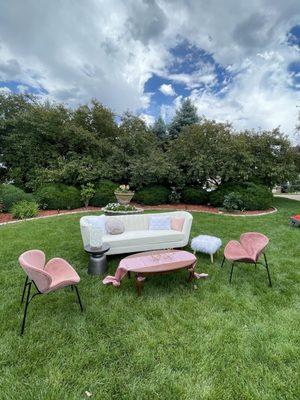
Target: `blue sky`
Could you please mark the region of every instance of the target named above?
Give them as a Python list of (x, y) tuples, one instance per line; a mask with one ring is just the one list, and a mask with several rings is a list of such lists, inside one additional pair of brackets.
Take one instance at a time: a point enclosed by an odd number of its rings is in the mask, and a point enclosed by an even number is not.
[(66, 1), (37, 2), (33, 0), (25, 2), (0, 0), (0, 92), (33, 93), (45, 99), (64, 103), (73, 107), (96, 98), (119, 115), (128, 109), (136, 113), (151, 124), (160, 113), (167, 123), (173, 116), (183, 98), (190, 97), (196, 106), (199, 114), (218, 121), (230, 121), (236, 129), (272, 129), (278, 126), (295, 141), (299, 140), (294, 136), (300, 102), (300, 0), (273, 1), (269, 0), (254, 0), (249, 2), (213, 0), (209, 2), (202, 0), (137, 0), (111, 0), (78, 2)]

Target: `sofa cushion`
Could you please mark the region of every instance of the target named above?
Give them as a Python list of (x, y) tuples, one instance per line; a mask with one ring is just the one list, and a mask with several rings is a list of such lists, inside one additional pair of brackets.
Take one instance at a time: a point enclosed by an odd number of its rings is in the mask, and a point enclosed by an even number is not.
[(115, 235), (122, 234), (125, 230), (123, 222), (119, 219), (113, 218), (108, 218), (105, 225), (107, 233), (111, 235)]
[(171, 220), (170, 216), (150, 216), (149, 221), (149, 230), (170, 230), (171, 228)]
[(171, 220), (171, 229), (178, 231), (182, 231), (184, 225), (185, 219), (182, 217), (172, 217)]
[(125, 231), (124, 233), (117, 235), (107, 235), (103, 236), (103, 242), (109, 243), (110, 247), (113, 248), (121, 246), (136, 246), (142, 244), (153, 244), (165, 242), (176, 242), (180, 241), (184, 239), (184, 233), (172, 230), (143, 230), (141, 231)]

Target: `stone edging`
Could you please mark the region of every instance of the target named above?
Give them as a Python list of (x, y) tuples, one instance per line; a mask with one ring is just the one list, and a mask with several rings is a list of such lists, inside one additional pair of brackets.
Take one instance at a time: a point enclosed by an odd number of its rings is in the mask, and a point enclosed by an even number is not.
[(47, 218), (56, 217), (74, 214), (85, 213), (89, 212), (91, 213), (94, 211), (92, 210), (83, 210), (79, 211), (71, 211), (54, 214), (41, 216), (30, 218), (22, 219), (18, 220), (14, 220), (0, 223), (0, 226), (4, 225), (13, 224), (21, 222), (30, 221)]
[(260, 216), (269, 215), (277, 212), (278, 211), (277, 208), (274, 207), (273, 206), (271, 211), (264, 212), (257, 214), (243, 214), (225, 213), (221, 212), (215, 213), (209, 211), (199, 210), (186, 210), (189, 212), (197, 212), (208, 213), (214, 215), (218, 215), (234, 217), (256, 217)]
[[(221, 212), (215, 213), (209, 211), (201, 210), (176, 210), (176, 208), (173, 210), (161, 208), (152, 208), (154, 209), (149, 208), (144, 211), (156, 211), (154, 210), (171, 212), (174, 211), (182, 211), (193, 212), (206, 213), (214, 215), (218, 215), (234, 217), (255, 217), (273, 214), (274, 213), (278, 211), (277, 208), (273, 207), (273, 211), (263, 212), (259, 214), (235, 214), (225, 213)], [(97, 212), (97, 210), (83, 210), (79, 211), (70, 211), (57, 214), (48, 215), (30, 218), (25, 219), (21, 220), (14, 220), (0, 223), (0, 226), (11, 224), (14, 224), (22, 222), (35, 220), (47, 218), (63, 216), (68, 215), (92, 212)]]

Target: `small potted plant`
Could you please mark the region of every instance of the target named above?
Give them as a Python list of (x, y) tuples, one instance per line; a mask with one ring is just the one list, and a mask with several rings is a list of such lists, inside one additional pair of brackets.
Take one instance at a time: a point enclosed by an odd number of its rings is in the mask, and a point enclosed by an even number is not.
[(129, 204), (134, 195), (134, 191), (131, 191), (129, 185), (120, 185), (119, 187), (114, 193), (117, 199), (117, 201), (121, 204)]

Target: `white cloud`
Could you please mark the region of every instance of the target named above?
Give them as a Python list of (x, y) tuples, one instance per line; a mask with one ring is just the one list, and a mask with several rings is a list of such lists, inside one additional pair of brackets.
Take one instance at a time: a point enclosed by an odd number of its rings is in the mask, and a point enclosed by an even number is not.
[(171, 84), (162, 84), (159, 89), (164, 95), (169, 96), (175, 96), (176, 94), (176, 93)]
[(153, 125), (155, 121), (155, 117), (149, 114), (143, 113), (138, 116), (145, 122), (147, 126), (149, 126)]
[(11, 90), (7, 87), (0, 87), (0, 93), (3, 94), (10, 94), (11, 92)]
[[(175, 83), (184, 85), (190, 90), (200, 112), (211, 118), (233, 121), (236, 127), (270, 128), (281, 125), (283, 131), (292, 135), (297, 119), (296, 104), (300, 102), (300, 94), (291, 87), (292, 77), (288, 70), (288, 64), (299, 59), (299, 50), (286, 45), (286, 35), (290, 28), (300, 21), (300, 0), (273, 1), (269, 0), (238, 1), (234, 0), (189, 1), (183, 0), (146, 0), (137, 2), (133, 0), (90, 0), (79, 2), (53, 0), (46, 2), (9, 0), (0, 0), (0, 81), (16, 80), (22, 87), (44, 88), (48, 93), (48, 98), (74, 105), (86, 102), (95, 97), (118, 113), (128, 109), (150, 115), (147, 109), (151, 101), (151, 93), (144, 93), (144, 84), (154, 74), (170, 79)], [(211, 90), (218, 76), (212, 64), (199, 65), (198, 71), (169, 72), (173, 57), (169, 50), (184, 39), (214, 56), (215, 61), (236, 75), (232, 83), (228, 83), (221, 96)], [(164, 104), (160, 109), (167, 116), (174, 114), (174, 108)], [(176, 95), (171, 83), (168, 95)]]
[(285, 69), (285, 59), (274, 53), (272, 57), (266, 55), (266, 57), (256, 56), (251, 61), (247, 61), (248, 65), (247, 69), (237, 76), (236, 80), (228, 87), (225, 96), (219, 97), (208, 91), (204, 92), (200, 92), (196, 90), (192, 91), (191, 97), (198, 109), (199, 114), (223, 122), (227, 121), (232, 122), (234, 127), (240, 129), (252, 128), (259, 129), (272, 129), (280, 125), (283, 132), (289, 133), (291, 137), (295, 129), (298, 113), (296, 106), (299, 99), (299, 92), (290, 89), (287, 84), (288, 76)]

